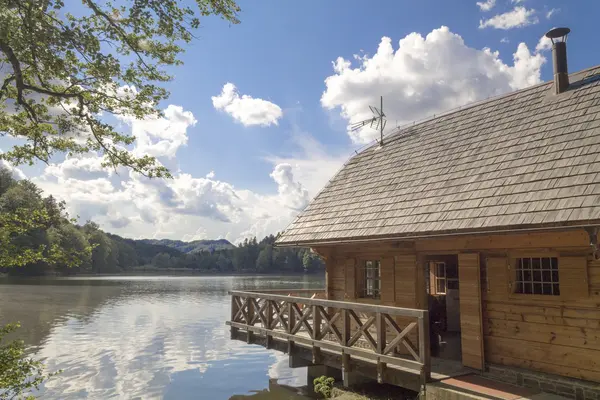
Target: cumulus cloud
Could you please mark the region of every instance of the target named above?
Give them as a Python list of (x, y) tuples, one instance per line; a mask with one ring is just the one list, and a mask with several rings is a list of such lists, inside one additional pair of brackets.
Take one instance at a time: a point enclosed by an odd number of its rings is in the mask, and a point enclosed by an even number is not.
[[(267, 156), (263, 159), (273, 165), (272, 178), (277, 183), (278, 191), (261, 193), (245, 188), (240, 188), (216, 178), (214, 171), (199, 176), (173, 169), (173, 179), (149, 179), (128, 169), (114, 171), (102, 169), (100, 155), (94, 152), (73, 156), (46, 166), (41, 176), (34, 177), (33, 181), (46, 191), (67, 202), (68, 212), (82, 222), (91, 219), (110, 232), (133, 238), (164, 238), (190, 240), (224, 237), (233, 242), (238, 242), (247, 237), (256, 236), (260, 238), (284, 229), (321, 187), (335, 172), (350, 153), (349, 148), (338, 154), (332, 154), (324, 149), (321, 144), (308, 135), (296, 136), (293, 143), (294, 152), (284, 157)], [(192, 114), (177, 106), (168, 106), (163, 119), (153, 119), (149, 121), (129, 121), (127, 127), (145, 132), (153, 138), (164, 132), (164, 127), (180, 124), (175, 130), (178, 143), (186, 143), (188, 130), (195, 120)], [(160, 152), (159, 160), (170, 157), (171, 152)], [(147, 146), (149, 142), (141, 142), (139, 146)], [(136, 143), (132, 151), (140, 151)], [(173, 146), (173, 152), (177, 152), (178, 146)]]
[(197, 122), (193, 114), (189, 111), (184, 111), (181, 106), (174, 105), (170, 105), (163, 112), (163, 117), (151, 117), (141, 120), (127, 117), (120, 119), (131, 126), (131, 132), (136, 138), (136, 143), (133, 153), (137, 156), (150, 155), (156, 157), (162, 157), (173, 158), (181, 146), (187, 145), (187, 130), (190, 126), (194, 126)]
[(553, 15), (559, 13), (561, 10), (558, 8), (553, 8), (548, 11), (547, 10), (546, 17), (547, 19), (551, 19)]
[(119, 211), (114, 214), (108, 216), (108, 222), (110, 226), (116, 229), (120, 229), (126, 227), (131, 221), (131, 219), (127, 217), (122, 215)]
[[(14, 179), (19, 180), (26, 179), (26, 175), (18, 168), (14, 166), (9, 162), (5, 160), (0, 159), (0, 168), (4, 168), (8, 170), (11, 174)], [(2, 150), (0, 150), (0, 154), (2, 154)]]
[[(388, 126), (400, 125), (479, 100), (504, 93), (540, 82), (540, 68), (546, 60), (540, 53), (532, 54), (524, 43), (520, 44), (513, 56), (513, 65), (506, 64), (499, 58), (499, 53), (486, 48), (479, 50), (467, 46), (462, 37), (443, 26), (424, 37), (417, 33), (412, 33), (400, 40), (398, 48), (394, 49), (391, 38), (383, 37), (375, 54), (371, 58), (367, 55), (355, 56), (357, 66), (340, 56), (333, 64), (334, 74), (325, 79), (326, 88), (321, 98), (321, 105), (328, 110), (339, 109), (343, 118), (350, 123), (372, 117), (368, 106), (378, 103), (379, 96), (384, 96), (384, 107), (388, 120)], [(358, 132), (347, 132), (355, 143), (369, 143), (378, 133), (367, 126)]]
[(487, 12), (485, 11), (490, 11), (496, 4), (496, 0), (488, 0), (484, 1), (478, 2), (476, 4), (480, 9), (482, 11)]
[(541, 52), (546, 51), (552, 49), (552, 40), (546, 36), (542, 36), (536, 46), (536, 52)]
[(540, 21), (539, 20), (534, 9), (527, 9), (522, 6), (518, 6), (511, 11), (501, 14), (496, 15), (488, 20), (481, 19), (479, 27), (481, 29), (489, 27), (493, 28), (506, 30), (536, 24)]
[(308, 191), (302, 186), (302, 184), (294, 180), (291, 164), (283, 163), (275, 166), (274, 170), (270, 175), (277, 184), (280, 201), (285, 206), (295, 210), (300, 211), (308, 205), (309, 199)]
[(278, 121), (282, 116), (282, 110), (278, 105), (266, 100), (258, 98), (254, 98), (248, 95), (240, 95), (235, 85), (231, 83), (226, 83), (223, 87), (221, 94), (212, 98), (213, 105), (215, 109), (223, 111), (245, 126), (263, 126), (278, 125)]

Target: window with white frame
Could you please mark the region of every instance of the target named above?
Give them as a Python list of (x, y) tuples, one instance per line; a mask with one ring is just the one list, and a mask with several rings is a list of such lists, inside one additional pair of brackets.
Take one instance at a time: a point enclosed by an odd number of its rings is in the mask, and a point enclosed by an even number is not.
[(381, 285), (381, 264), (379, 260), (366, 260), (359, 271), (360, 275), (358, 281), (362, 284), (359, 288), (359, 297), (363, 298), (380, 299)]
[(558, 257), (525, 257), (515, 259), (515, 270), (516, 276), (514, 284), (514, 293), (523, 294), (560, 296)]

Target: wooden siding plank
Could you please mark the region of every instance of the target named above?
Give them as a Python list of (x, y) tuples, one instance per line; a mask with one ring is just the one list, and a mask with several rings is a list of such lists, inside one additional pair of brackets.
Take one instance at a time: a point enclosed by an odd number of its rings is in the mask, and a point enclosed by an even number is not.
[(395, 262), (395, 302), (396, 306), (412, 308), (416, 306), (416, 286), (417, 278), (416, 274), (417, 262), (416, 254), (412, 254), (408, 255), (394, 256)]
[(394, 257), (384, 257), (381, 261), (381, 298), (382, 304), (391, 306), (395, 305), (395, 272)]
[(587, 257), (559, 257), (559, 283), (561, 295), (561, 299), (572, 300), (580, 300), (589, 297), (589, 284), (587, 272)]
[(536, 343), (512, 338), (486, 337), (486, 349), (490, 349), (489, 353), (498, 356), (507, 356), (512, 358), (537, 362), (541, 362), (569, 368), (584, 368), (589, 371), (600, 372), (600, 351), (589, 349), (583, 349), (567, 346), (563, 346), (547, 343)]
[[(460, 253), (458, 257), (459, 278), (461, 282), (460, 289), (460, 308), (461, 330), (461, 339), (463, 358), (463, 365), (472, 368), (483, 370), (485, 365), (484, 359), (483, 335), (481, 305), (480, 270), (480, 262), (478, 253)], [(464, 357), (465, 354), (471, 355), (474, 357)]]
[(600, 352), (600, 331), (593, 328), (584, 328), (559, 325), (553, 325), (528, 322), (489, 318), (485, 326), (485, 335), (519, 339), (532, 342), (547, 343), (566, 346), (599, 350)]
[(349, 300), (353, 300), (357, 298), (356, 291), (357, 290), (356, 283), (356, 258), (347, 258), (345, 262), (345, 299)]
[(486, 260), (486, 270), (488, 278), (488, 290), (485, 295), (486, 298), (507, 299), (509, 290), (508, 285), (508, 259), (505, 257), (488, 257)]

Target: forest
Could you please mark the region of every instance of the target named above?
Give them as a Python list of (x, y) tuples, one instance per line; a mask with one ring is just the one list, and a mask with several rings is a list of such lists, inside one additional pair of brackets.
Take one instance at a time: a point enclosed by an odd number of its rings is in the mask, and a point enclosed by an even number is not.
[[(129, 273), (172, 270), (211, 273), (313, 273), (323, 271), (324, 265), (320, 257), (305, 248), (274, 248), (277, 235), (270, 235), (259, 241), (255, 238), (246, 239), (236, 247), (225, 240), (186, 242), (167, 240), (135, 240), (104, 232), (93, 220), (80, 225), (67, 214), (65, 202), (57, 201), (52, 195), (44, 197), (42, 190), (29, 180), (15, 180), (8, 169), (0, 167), (0, 237), (3, 247), (0, 251), (0, 272), (19, 275), (40, 275), (53, 274), (66, 275), (86, 273), (98, 274)], [(27, 228), (19, 229), (20, 219), (31, 218), (39, 217), (37, 223), (22, 223)], [(15, 253), (22, 256), (17, 265), (12, 265), (15, 261)], [(38, 254), (42, 256), (26, 258), (32, 254)]]

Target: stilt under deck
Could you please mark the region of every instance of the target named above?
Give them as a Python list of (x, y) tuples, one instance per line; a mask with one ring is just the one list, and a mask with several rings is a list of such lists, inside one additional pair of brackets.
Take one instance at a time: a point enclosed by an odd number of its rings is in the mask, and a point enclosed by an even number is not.
[(428, 311), (360, 303), (324, 300), (325, 291), (303, 290), (253, 292), (231, 291), (231, 320), (226, 322), (231, 328), (231, 338), (261, 345), (288, 353), (291, 365), (294, 360), (305, 359), (305, 365), (325, 365), (341, 370), (344, 384), (350, 384), (361, 377), (392, 384), (419, 392), (427, 382), (438, 381), (469, 373), (460, 362), (433, 358), (430, 356)]

